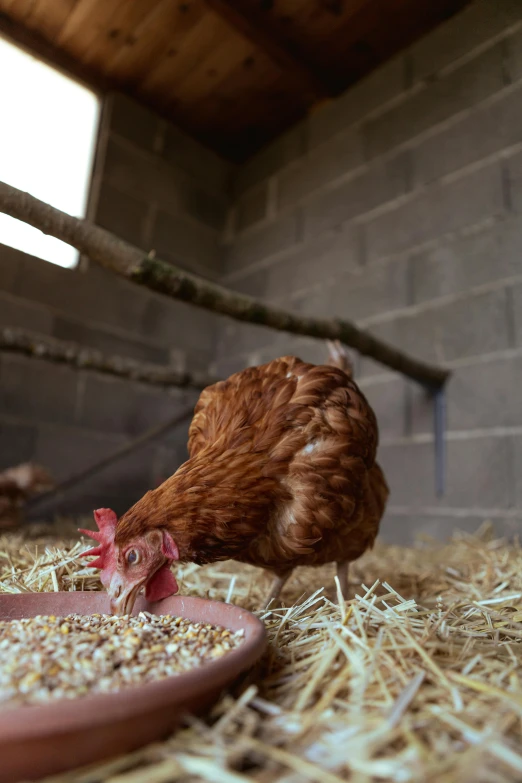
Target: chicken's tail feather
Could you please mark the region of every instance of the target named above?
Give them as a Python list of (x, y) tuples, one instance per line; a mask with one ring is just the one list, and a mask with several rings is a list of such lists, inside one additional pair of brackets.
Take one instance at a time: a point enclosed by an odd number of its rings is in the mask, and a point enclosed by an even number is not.
[(329, 353), (328, 365), (336, 367), (343, 370), (350, 378), (353, 378), (353, 365), (348, 353), (339, 340), (333, 341), (329, 340), (327, 342)]

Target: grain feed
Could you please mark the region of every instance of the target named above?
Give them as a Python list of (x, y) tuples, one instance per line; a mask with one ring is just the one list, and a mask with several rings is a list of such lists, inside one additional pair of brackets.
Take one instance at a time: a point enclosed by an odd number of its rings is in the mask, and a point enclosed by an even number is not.
[(244, 631), (236, 632), (167, 615), (160, 616), (142, 612), (137, 616), (119, 617), (99, 614), (87, 615), (72, 614), (64, 617), (45, 616), (0, 622), (0, 709), (23, 704), (39, 704), (52, 700), (82, 696), (92, 693), (114, 692), (128, 686), (142, 684), (186, 672), (218, 658), (239, 646)]

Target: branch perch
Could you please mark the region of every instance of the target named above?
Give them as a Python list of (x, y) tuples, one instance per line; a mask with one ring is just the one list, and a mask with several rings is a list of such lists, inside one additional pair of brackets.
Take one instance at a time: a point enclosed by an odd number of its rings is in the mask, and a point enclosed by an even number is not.
[(237, 293), (187, 272), (159, 259), (148, 257), (139, 249), (119, 239), (107, 231), (84, 220), (80, 220), (58, 210), (26, 193), (4, 183), (0, 183), (0, 211), (25, 222), (71, 245), (105, 268), (161, 294), (249, 323), (262, 325), (293, 334), (321, 339), (339, 340), (344, 344), (431, 389), (442, 388), (449, 375), (448, 369), (427, 364), (408, 355), (345, 320), (339, 319), (330, 320), (299, 315), (264, 303), (252, 297)]
[(0, 331), (0, 351), (17, 353), (55, 363), (64, 364), (85, 370), (89, 370), (151, 385), (165, 387), (193, 388), (201, 390), (219, 380), (201, 373), (181, 372), (169, 367), (151, 364), (144, 364), (130, 359), (117, 356), (106, 356), (100, 351), (50, 337), (32, 333), (19, 328), (3, 327)]

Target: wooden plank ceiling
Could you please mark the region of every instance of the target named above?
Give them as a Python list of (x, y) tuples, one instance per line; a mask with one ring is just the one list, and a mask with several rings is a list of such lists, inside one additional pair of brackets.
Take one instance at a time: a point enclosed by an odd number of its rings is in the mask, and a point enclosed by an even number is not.
[(0, 32), (100, 89), (119, 88), (175, 122), (186, 131), (230, 160), (243, 161), (320, 103), (335, 96), (390, 57), (467, 4), (468, 0), (0, 0)]

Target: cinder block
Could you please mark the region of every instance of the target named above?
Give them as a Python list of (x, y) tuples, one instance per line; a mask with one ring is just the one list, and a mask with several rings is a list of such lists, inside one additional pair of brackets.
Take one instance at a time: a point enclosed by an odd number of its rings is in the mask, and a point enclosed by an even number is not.
[(12, 297), (5, 296), (0, 293), (0, 325), (23, 328), (35, 332), (42, 334), (51, 334), (53, 325), (53, 317), (51, 312), (47, 309), (30, 304), (21, 299)]
[(311, 236), (305, 243), (301, 243), (293, 249), (281, 256), (269, 266), (253, 272), (234, 283), (234, 287), (239, 291), (271, 301), (292, 297), (294, 293), (303, 289), (338, 278), (350, 270), (361, 268), (361, 250), (358, 229), (351, 224), (345, 224), (316, 236)]
[(113, 135), (108, 139), (104, 171), (104, 178), (106, 182), (121, 192), (127, 193), (147, 203), (153, 201), (172, 211), (176, 211), (179, 199), (179, 179), (176, 175), (176, 170), (160, 158), (143, 152), (138, 147), (133, 147)]
[(218, 353), (211, 365), (211, 371), (220, 378), (226, 379), (233, 374), (242, 370), (247, 366), (247, 361), (245, 356), (237, 355), (234, 356)]
[(366, 246), (369, 260), (372, 261), (386, 255), (404, 251), (449, 233), (480, 222), (484, 218), (502, 214), (504, 207), (502, 179), (500, 165), (492, 164), (450, 182), (433, 186), (417, 194), (410, 200), (368, 222), (365, 226)]
[(279, 205), (281, 209), (300, 201), (314, 191), (326, 185), (359, 166), (364, 162), (364, 158), (361, 135), (359, 129), (351, 129), (312, 150), (307, 156), (300, 159), (282, 172), (279, 178)]
[(115, 511), (118, 517), (125, 513), (139, 498), (141, 493), (135, 492), (130, 496), (115, 494), (110, 495), (104, 490), (96, 487), (93, 481), (93, 488), (90, 487), (91, 482), (86, 482), (89, 486), (88, 490), (82, 485), (67, 492), (65, 496), (56, 499), (56, 503), (44, 507), (38, 513), (38, 521), (53, 521), (58, 517), (64, 517), (77, 520), (78, 526), (83, 525), (86, 519), (91, 524), (93, 516), (93, 510), (102, 507), (108, 507)]
[[(188, 440), (188, 432), (194, 409), (200, 395), (199, 391), (191, 389), (170, 389), (169, 394), (171, 400), (172, 408), (168, 415), (168, 419), (187, 410), (190, 411), (191, 416), (190, 420), (186, 420), (176, 427), (170, 430), (164, 435), (157, 442), (161, 447), (169, 450), (178, 456), (182, 453), (186, 455), (186, 448)], [(188, 457), (184, 456), (183, 461)]]
[(25, 256), (18, 281), (16, 294), (23, 298), (46, 305), (73, 318), (117, 327), (132, 333), (139, 332), (144, 311), (150, 295), (147, 291), (120, 278), (92, 264), (86, 272), (61, 268), (55, 265), (30, 256)]
[(147, 201), (140, 200), (113, 187), (104, 180), (101, 185), (95, 220), (97, 224), (137, 247), (145, 247), (144, 229), (148, 208)]
[(514, 466), (515, 490), (515, 506), (522, 508), (522, 436), (514, 436), (511, 441), (511, 446), (513, 454)]
[(405, 193), (408, 188), (408, 158), (405, 153), (388, 160), (375, 163), (370, 169), (335, 187), (319, 193), (303, 206), (305, 238), (310, 237), (369, 211)]
[(30, 421), (42, 421), (64, 423), (74, 422), (76, 401), (78, 374), (70, 368), (35, 359), (6, 354), (0, 359), (0, 409), (6, 415), (19, 416)]
[(428, 182), (488, 156), (520, 141), (520, 129), (522, 125), (522, 84), (517, 89), (508, 93), (491, 103), (466, 116), (458, 123), (423, 141), (413, 152), (415, 176), (417, 183)]
[(116, 494), (129, 499), (128, 507), (141, 498), (148, 490), (153, 489), (155, 476), (153, 471), (157, 449), (157, 444), (149, 444), (119, 460), (98, 475), (93, 484), (103, 496), (107, 495)]
[(414, 302), (420, 302), (468, 290), (470, 288), (519, 274), (522, 270), (522, 225), (519, 218), (501, 221), (486, 229), (441, 245), (431, 250), (416, 254), (412, 259), (412, 293)]
[[(110, 454), (125, 442), (125, 438), (97, 433), (89, 433), (83, 430), (61, 426), (49, 426), (42, 423), (38, 428), (34, 458), (40, 464), (47, 468), (57, 480), (61, 481), (86, 469)], [(87, 513), (91, 512), (90, 508)]]
[(292, 297), (292, 298), (282, 302), (284, 307), (304, 315), (330, 319), (335, 312), (332, 306), (332, 302), (334, 294), (334, 284), (319, 285), (314, 286), (314, 287)]
[[(92, 509), (102, 506), (114, 508), (117, 513), (122, 513), (142, 496), (148, 490), (153, 488), (153, 469), (157, 447), (154, 443), (149, 445), (140, 450), (132, 453), (96, 474), (67, 493), (58, 507), (58, 511), (78, 514), (91, 515)], [(89, 433), (83, 430), (60, 427), (49, 427), (41, 426), (39, 431), (36, 454), (36, 459), (45, 466), (60, 480), (73, 476), (98, 462), (115, 451), (126, 442), (125, 438), (97, 433)]]
[(166, 130), (163, 153), (164, 158), (173, 166), (191, 175), (194, 180), (217, 194), (228, 194), (230, 190), (231, 180), (236, 167), (210, 150), (189, 137), (173, 125), (168, 123)]
[[(411, 515), (394, 514), (393, 512), (388, 512), (381, 526), (379, 540), (396, 546), (411, 546), (422, 537), (441, 542), (448, 542), (456, 532), (464, 532), (472, 535), (484, 524), (483, 516), (475, 514), (457, 517), (443, 514), (438, 515), (432, 514), (428, 515), (417, 512)], [(520, 522), (512, 518), (501, 518), (495, 517), (491, 520), (493, 529), (498, 536), (510, 539), (519, 533)]]
[(418, 135), (466, 108), (474, 105), (502, 88), (503, 84), (503, 61), (502, 46), (498, 44), (479, 55), (456, 70), (432, 82), (424, 89), (415, 93), (406, 101), (368, 122), (365, 127), (366, 149), (370, 158), (388, 151)]
[(406, 435), (406, 399), (405, 392), (406, 384), (403, 378), (395, 377), (384, 383), (373, 384), (362, 390), (373, 409), (378, 422), (380, 437), (385, 438), (402, 437)]
[[(514, 82), (522, 78), (522, 30), (519, 30), (507, 39), (507, 68), (510, 81)], [(522, 18), (522, 11), (520, 5), (516, 0), (512, 0), (516, 3), (519, 14)]]
[(4, 291), (13, 292), (16, 287), (16, 282), (21, 262), (25, 255), (20, 251), (2, 244), (0, 244), (0, 290)]
[(159, 156), (144, 152), (139, 147), (133, 147), (116, 136), (112, 136), (108, 140), (104, 172), (104, 181), (118, 191), (146, 204), (153, 202), (162, 210), (172, 214), (186, 212), (209, 226), (222, 221), (226, 202), (226, 193), (214, 191), (205, 178), (195, 181), (184, 172)]
[[(388, 325), (390, 340), (400, 348), (426, 361), (442, 362), (502, 350), (509, 347), (510, 339), (505, 290), (498, 290), (457, 301), (418, 313), (412, 313), (396, 319)], [(379, 324), (379, 333), (385, 330), (386, 324)]]
[(514, 492), (512, 484), (512, 460), (509, 439), (498, 437), (486, 437), (453, 441), (448, 444), (448, 461), (447, 470), (448, 490), (445, 504), (458, 507), (493, 508), (510, 508), (514, 501)]
[(68, 306), (75, 293), (77, 301), (73, 303), (73, 307), (78, 304), (80, 299), (85, 299), (84, 291), (76, 284), (80, 278), (79, 273), (69, 269), (65, 269), (40, 259), (24, 254), (21, 263), (15, 293), (22, 298), (58, 309)]
[(267, 216), (268, 194), (268, 181), (264, 181), (258, 186), (246, 192), (236, 203), (237, 211), (237, 227), (240, 232), (261, 221)]
[(405, 90), (406, 76), (405, 57), (402, 55), (389, 61), (352, 87), (339, 98), (329, 103), (312, 114), (308, 121), (308, 143), (310, 149), (323, 143), (339, 132), (359, 121), (371, 112), (381, 107), (398, 96)]
[(106, 377), (89, 372), (85, 377), (79, 425), (87, 430), (136, 436), (154, 426), (163, 423), (180, 411), (182, 406), (166, 391), (114, 378)]
[[(512, 358), (483, 362), (479, 361), (475, 364), (457, 368), (453, 372), (447, 387), (446, 398), (448, 431), (453, 431), (510, 426), (520, 426), (522, 422), (522, 406), (514, 390), (519, 389), (522, 383), (522, 358)], [(433, 428), (433, 402), (417, 384), (410, 384), (410, 395), (412, 431), (416, 433), (432, 432)]]
[(514, 336), (516, 344), (522, 346), (522, 284), (519, 284), (512, 287), (510, 293), (510, 306), (512, 309), (512, 315), (514, 327)]
[(435, 494), (434, 490), (435, 482), (433, 448), (431, 444), (386, 445), (381, 443), (378, 451), (377, 459), (383, 470), (390, 489), (389, 505), (416, 507), (424, 505), (433, 505), (435, 501)]
[(159, 123), (158, 116), (134, 100), (120, 93), (111, 93), (110, 128), (142, 148), (153, 151)]
[(491, 352), (509, 347), (510, 341), (506, 293), (503, 289), (461, 300), (431, 312), (434, 331), (440, 335), (440, 343), (444, 359), (449, 360)]
[[(373, 326), (369, 329), (373, 333), (385, 334), (387, 340), (401, 349), (424, 361), (440, 364), (444, 359), (444, 342), (446, 333), (445, 308), (435, 311), (427, 311), (413, 315), (398, 317), (393, 321), (380, 324), (376, 330)], [(379, 372), (388, 371), (382, 364)]]
[(130, 337), (126, 338), (102, 329), (88, 326), (84, 324), (58, 315), (54, 322), (53, 334), (56, 338), (77, 343), (84, 346), (102, 351), (106, 356), (118, 356), (133, 359), (140, 362), (147, 362), (164, 365), (169, 363), (169, 352), (167, 348), (153, 345)]
[(510, 158), (507, 162), (507, 167), (509, 182), (511, 203), (512, 207), (519, 215), (522, 214), (522, 152)]
[(157, 445), (153, 454), (153, 461), (151, 465), (152, 486), (155, 487), (161, 484), (174, 473), (177, 468), (182, 462), (175, 459), (175, 453), (172, 449), (168, 449)]
[(33, 459), (36, 437), (36, 428), (31, 425), (22, 423), (18, 424), (0, 420), (0, 470), (2, 470), (21, 463)]
[[(414, 381), (406, 380), (407, 428), (409, 434), (416, 435), (420, 433), (433, 433), (434, 427), (434, 398), (431, 392)], [(454, 377), (453, 374), (446, 390), (447, 394), (446, 399), (446, 411), (449, 403), (449, 396)]]
[(342, 319), (359, 321), (377, 315), (382, 315), (387, 312), (407, 306), (409, 302), (410, 283), (409, 278), (409, 265), (407, 259), (384, 264), (377, 264), (352, 272), (348, 271), (337, 276), (332, 284), (332, 293), (330, 302), (331, 312)]
[(219, 357), (225, 357), (243, 356), (260, 350), (268, 346), (275, 348), (282, 340), (282, 333), (277, 332), (267, 327), (236, 322), (231, 320), (220, 330), (218, 341), (217, 353)]
[(513, 503), (513, 488), (510, 483), (511, 465), (510, 445), (507, 438), (489, 437), (447, 442), (447, 454), (446, 491), (443, 499), (438, 499), (435, 494), (434, 443), (390, 446), (381, 445), (378, 456), (391, 488), (390, 504), (396, 506), (404, 505), (412, 507), (427, 506), (445, 506), (463, 508), (509, 508)]
[(261, 364), (283, 356), (296, 356), (302, 360), (311, 364), (322, 365), (328, 360), (328, 351), (324, 341), (287, 334), (281, 334), (280, 338), (261, 350), (250, 356), (248, 364)]
[[(402, 342), (401, 334), (399, 328), (399, 319), (395, 318), (384, 322), (366, 327), (370, 333), (382, 341), (406, 351), (406, 349)], [(392, 372), (385, 366), (369, 357), (360, 355), (355, 378), (367, 378)], [(426, 325), (421, 323), (421, 327), (416, 333), (416, 338), (419, 343), (417, 350), (422, 352), (422, 358), (428, 362), (434, 352), (433, 337)]]
[(284, 216), (275, 221), (255, 227), (239, 238), (227, 251), (225, 257), (225, 269), (228, 274), (232, 274), (288, 248), (298, 242), (299, 222), (297, 213), (292, 213)]
[(134, 148), (117, 137), (113, 136), (108, 140), (104, 172), (104, 180), (107, 185), (128, 196), (134, 210), (138, 201), (146, 205), (152, 202), (158, 205), (160, 209), (170, 213), (186, 213), (205, 224), (214, 228), (219, 228), (223, 226), (228, 199), (226, 191), (213, 188), (212, 183), (202, 172), (198, 180), (185, 171), (187, 167), (172, 165), (160, 156), (142, 152), (138, 147)]
[(492, 0), (475, 0), (460, 13), (419, 40), (411, 49), (413, 75), (415, 80), (424, 79), (465, 56), (475, 48), (481, 46), (522, 18), (522, 8), (518, 0), (503, 0), (499, 3)]
[[(227, 286), (240, 293), (267, 301), (272, 303), (273, 299), (269, 294), (268, 276), (270, 271), (273, 266), (278, 266), (277, 261), (276, 264), (260, 268), (253, 271), (246, 270), (244, 275), (236, 279), (235, 277), (232, 283), (224, 282)], [(281, 265), (285, 261), (281, 259)]]
[[(375, 336), (424, 361), (440, 364), (452, 360), (479, 355), (508, 348), (510, 344), (510, 334), (505, 291), (499, 290), (457, 301), (418, 313), (412, 312), (370, 327), (369, 331)], [(387, 372), (385, 366), (380, 366), (364, 357), (361, 370), (363, 377)]]
[(152, 247), (156, 252), (157, 256), (189, 270), (201, 272), (205, 270), (215, 276), (220, 270), (222, 252), (219, 242), (218, 234), (208, 227), (194, 223), (180, 216), (174, 216), (162, 210), (156, 216), (151, 242)]
[(185, 353), (184, 366), (187, 371), (191, 373), (198, 373), (202, 372), (208, 374), (209, 364), (214, 355), (217, 342), (217, 336), (215, 332), (212, 332), (209, 339), (199, 348), (190, 350)]
[(304, 122), (295, 126), (258, 153), (238, 169), (233, 181), (233, 191), (236, 196), (242, 195), (245, 191), (278, 172), (283, 168), (304, 155), (305, 149), (306, 126)]
[(143, 320), (143, 333), (152, 342), (165, 347), (178, 347), (189, 352), (196, 349), (207, 349), (211, 352), (213, 337), (217, 330), (222, 318), (206, 310), (178, 301), (171, 300), (166, 297), (153, 296), (149, 302)]
[(196, 220), (211, 228), (219, 231), (224, 228), (228, 207), (228, 202), (225, 196), (211, 193), (204, 189), (187, 181), (180, 187), (179, 202), (181, 210)]
[[(144, 313), (151, 297), (151, 293), (146, 289), (116, 275), (110, 271), (91, 263), (85, 274), (76, 270), (77, 278), (74, 282), (75, 296), (84, 307), (84, 311), (70, 308), (67, 312), (76, 317), (115, 327), (141, 336), (141, 325)], [(85, 298), (79, 296), (83, 290)]]

